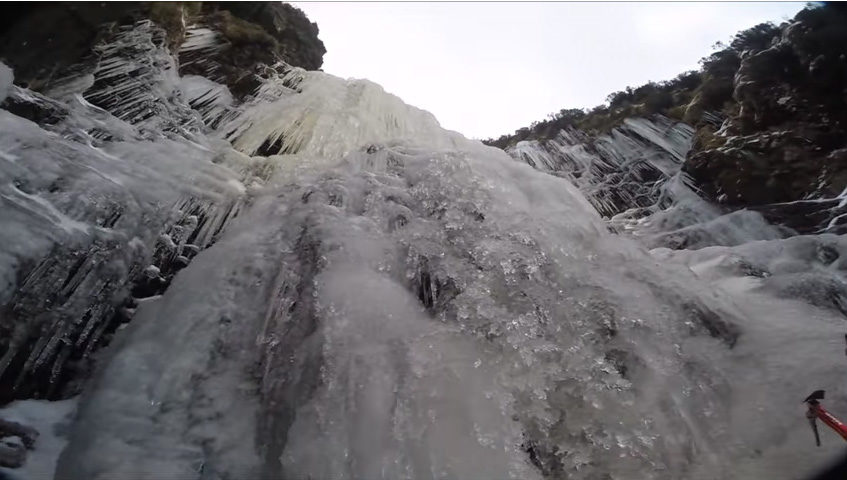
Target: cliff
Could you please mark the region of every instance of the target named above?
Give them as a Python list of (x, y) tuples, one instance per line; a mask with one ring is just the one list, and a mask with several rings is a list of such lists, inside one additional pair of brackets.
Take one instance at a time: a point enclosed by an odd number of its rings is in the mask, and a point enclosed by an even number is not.
[[(516, 152), (521, 142), (531, 140), (548, 147), (562, 131), (579, 132), (586, 146), (626, 128), (626, 120), (663, 115), (694, 129), (690, 148), (684, 154), (681, 169), (691, 187), (705, 199), (720, 206), (726, 212), (749, 209), (760, 213), (767, 219), (796, 233), (846, 232), (842, 197), (847, 185), (847, 116), (847, 10), (837, 4), (808, 7), (783, 25), (762, 24), (738, 33), (730, 43), (702, 60), (699, 72), (686, 72), (671, 81), (648, 84), (608, 95), (608, 103), (587, 111), (563, 109), (548, 119), (485, 143)], [(641, 200), (619, 203), (619, 209), (643, 207)], [(655, 188), (655, 180), (646, 180), (640, 188)]]
[[(134, 3), (55, 3), (14, 5), (5, 21), (0, 46), (0, 62), (0, 140), (5, 147), (0, 176), (9, 182), (0, 192), (3, 201), (0, 272), (0, 403), (15, 398), (65, 398), (78, 392), (91, 369), (93, 356), (132, 316), (141, 301), (162, 294), (175, 275), (211, 244), (240, 210), (245, 161), (232, 150), (211, 162), (207, 156), (222, 140), (206, 134), (236, 116), (243, 105), (256, 102), (263, 84), (297, 68), (318, 69), (325, 51), (316, 27), (296, 8), (280, 3)], [(237, 162), (230, 170), (218, 164)]]
[[(278, 2), (47, 2), (11, 4), (3, 21), (3, 33), (0, 37), (0, 58), (15, 71), (15, 83), (37, 91), (49, 89), (70, 76), (89, 70), (97, 61), (97, 45), (105, 43), (121, 28), (143, 20), (151, 20), (165, 31), (163, 41), (174, 54), (186, 40), (186, 26), (205, 26), (217, 30), (224, 45), (217, 56), (219, 74), (231, 86), (260, 71), (263, 65), (272, 65), (278, 61), (311, 70), (320, 69), (326, 49), (319, 38), (317, 25), (309, 21), (303, 12), (293, 6)], [(181, 71), (190, 71), (190, 65), (180, 65)]]

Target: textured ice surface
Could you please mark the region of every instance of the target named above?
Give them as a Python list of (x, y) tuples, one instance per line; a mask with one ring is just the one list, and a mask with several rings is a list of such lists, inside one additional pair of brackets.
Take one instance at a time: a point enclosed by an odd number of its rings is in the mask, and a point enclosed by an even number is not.
[[(605, 217), (626, 213), (618, 201), (644, 199), (646, 212), (611, 221), (617, 230), (631, 227), (645, 238), (719, 218), (703, 201), (681, 202), (690, 191), (674, 173), (692, 133), (683, 126), (637, 120), (593, 147), (606, 152), (601, 163), (562, 135), (562, 147), (581, 172), (579, 177), (527, 145), (518, 146), (540, 171), (499, 151), (442, 129), (431, 115), (402, 102), (374, 84), (276, 65), (253, 94), (239, 104), (214, 78), (178, 77), (173, 64), (162, 57), (161, 33), (144, 23), (122, 30), (90, 80), (52, 100), (18, 88), (12, 93), (64, 113), (60, 121), (35, 123), (0, 111), (3, 270), (11, 296), (21, 264), (40, 258), (29, 299), (44, 291), (69, 292), (52, 315), (21, 317), (21, 324), (54, 331), (27, 358), (51, 360), (89, 337), (87, 309), (106, 303), (98, 295), (131, 270), (146, 293), (130, 322), (119, 329), (83, 394), (67, 447), (58, 461), (57, 478), (454, 478), (689, 479), (800, 477), (842, 451), (834, 439), (815, 449), (799, 402), (811, 389), (828, 388), (828, 408), (844, 413), (842, 298), (803, 288), (815, 281), (841, 295), (845, 244), (833, 235), (780, 240), (751, 216), (732, 220), (767, 241), (751, 242), (734, 228), (718, 242), (733, 245), (692, 250), (647, 249), (639, 239), (611, 233)], [(179, 57), (216, 48), (215, 32), (194, 28)], [(180, 269), (165, 292), (154, 286), (178, 264)], [(654, 179), (656, 191), (640, 189), (643, 179)], [(611, 182), (612, 176), (629, 186), (616, 193)], [(676, 187), (673, 203), (658, 201)], [(655, 216), (677, 207), (684, 215)]]
[[(710, 478), (729, 475), (733, 464), (746, 461), (756, 466), (756, 454), (805, 429), (803, 416), (767, 409), (783, 419), (761, 436), (740, 416), (757, 416), (763, 404), (749, 390), (748, 378), (764, 363), (784, 357), (769, 340), (746, 336), (748, 316), (763, 322), (785, 307), (802, 313), (806, 341), (833, 343), (839, 333), (836, 313), (795, 300), (740, 307), (748, 298), (713, 288), (678, 262), (659, 263), (637, 244), (609, 233), (602, 219), (571, 183), (513, 161), (504, 153), (440, 130), (432, 117), (399, 102), (371, 84), (292, 70), (278, 80), (297, 87), (235, 120), (234, 144), (248, 155), (264, 144), (275, 144), (282, 153), (268, 158), (273, 170), (250, 190), (249, 206), (210, 249), (200, 253), (162, 298), (141, 305), (83, 404), (73, 439), (59, 466), (66, 477), (193, 475), (368, 478), (567, 476), (571, 478)], [(767, 394), (808, 389), (772, 370), (762, 388)], [(815, 358), (834, 370), (842, 356), (828, 357), (815, 348)], [(795, 472), (810, 468), (811, 460), (795, 464)], [(742, 403), (739, 391), (754, 398)], [(747, 356), (748, 348), (765, 356)]]
[[(164, 33), (147, 21), (131, 27), (123, 27), (97, 48), (98, 60), (91, 70), (61, 82), (46, 96), (12, 85), (0, 116), (0, 280), (0, 302), (3, 306), (0, 377), (10, 387), (0, 392), (4, 400), (14, 396), (60, 398), (79, 389), (78, 378), (85, 375), (92, 352), (132, 315), (135, 299), (160, 294), (174, 274), (200, 250), (212, 243), (228, 221), (238, 214), (247, 186), (260, 162), (237, 152), (205, 128), (200, 107), (227, 106), (226, 89), (194, 78), (179, 78), (173, 58), (164, 45)], [(162, 275), (146, 279), (144, 270), (153, 263)], [(201, 92), (207, 87), (219, 93), (211, 100)]]
[(630, 118), (609, 133), (595, 138), (573, 128), (562, 130), (552, 139), (541, 141), (522, 141), (508, 151), (511, 156), (542, 171), (569, 179), (602, 215), (610, 219), (609, 225), (617, 231), (638, 235), (647, 245), (694, 249), (712, 245), (735, 245), (753, 240), (782, 238), (785, 233), (772, 226), (758, 213), (745, 210), (728, 214), (700, 197), (680, 170), (694, 133), (688, 125), (675, 122), (659, 114), (648, 118)]
[(512, 156), (544, 171), (565, 177), (578, 186), (602, 215), (611, 216), (631, 208), (648, 207), (656, 203), (661, 193), (661, 184), (678, 172), (685, 155), (690, 146), (693, 130), (687, 125), (674, 122), (662, 116), (655, 116), (652, 120), (637, 118), (627, 119), (621, 127), (613, 129), (609, 134), (593, 139), (581, 131), (571, 128), (560, 131), (556, 137), (545, 141), (523, 141), (508, 151)]
[[(77, 104), (80, 111), (71, 111), (54, 132), (0, 109), (0, 224), (0, 302), (9, 306), (6, 319), (16, 319), (8, 338), (10, 346), (0, 360), (0, 374), (26, 356), (26, 365), (17, 376), (5, 379), (14, 385), (43, 370), (52, 383), (58, 380), (67, 360), (79, 354), (87, 355), (104, 331), (135, 277), (155, 257), (159, 232), (185, 230), (179, 245), (173, 244), (175, 258), (187, 242), (206, 246), (244, 192), (239, 171), (211, 162), (216, 154), (213, 140), (203, 145), (179, 138), (151, 141), (131, 136), (119, 137), (120, 142), (91, 139), (90, 116), (82, 116), (93, 107)], [(92, 129), (111, 133), (138, 132), (112, 116)], [(36, 332), (48, 341), (21, 352)], [(200, 215), (204, 223), (198, 225), (196, 216)]]

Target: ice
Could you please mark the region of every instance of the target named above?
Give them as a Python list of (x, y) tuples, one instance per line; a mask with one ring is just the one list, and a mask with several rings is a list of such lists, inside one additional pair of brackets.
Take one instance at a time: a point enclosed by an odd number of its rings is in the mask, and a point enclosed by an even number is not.
[(604, 216), (611, 216), (631, 208), (648, 207), (658, 202), (662, 192), (661, 185), (678, 172), (685, 154), (690, 146), (693, 130), (687, 125), (673, 122), (661, 116), (657, 116), (652, 119), (632, 118), (626, 120), (622, 126), (614, 129), (609, 134), (593, 139), (582, 132), (573, 128), (562, 130), (552, 139), (545, 141), (523, 141), (508, 151), (513, 157), (543, 171), (566, 177), (578, 186), (595, 208)]
[[(234, 145), (249, 154), (285, 131), (265, 184), (252, 190), (250, 204), (213, 247), (200, 253), (159, 300), (142, 304), (82, 408), (72, 442), (59, 465), (65, 476), (188, 474), (201, 466), (208, 475), (360, 478), (506, 476), (521, 478), (564, 471), (571, 477), (672, 478), (720, 472), (771, 444), (757, 437), (742, 446), (727, 443), (742, 435), (732, 422), (738, 404), (730, 400), (738, 378), (756, 369), (733, 356), (746, 347), (741, 310), (731, 299), (720, 297), (678, 261), (661, 266), (640, 246), (609, 233), (603, 220), (570, 182), (512, 161), (506, 154), (446, 132), (426, 146), (439, 131), (430, 117), (365, 84), (297, 70), (298, 88), (274, 103), (246, 108)], [(255, 436), (261, 448), (256, 451), (241, 439)], [(817, 335), (833, 335), (835, 328), (828, 324)], [(384, 119), (412, 115), (394, 125)], [(783, 383), (771, 373), (771, 389)], [(780, 424), (783, 433), (801, 423)]]
[[(375, 84), (275, 64), (254, 94), (236, 101), (213, 78), (179, 77), (157, 28), (143, 22), (117, 32), (90, 81), (51, 99), (14, 86), (12, 96), (57, 114), (37, 123), (0, 110), (0, 223), (4, 311), (19, 312), (0, 369), (15, 373), (10, 385), (36, 385), (35, 394), (63, 396), (67, 363), (90, 357), (101, 339), (112, 338), (85, 387), (55, 478), (466, 478), (677, 479), (802, 477), (842, 452), (835, 440), (815, 448), (799, 402), (812, 390), (825, 387), (832, 412), (847, 412), (843, 378), (844, 239), (831, 234), (786, 238), (753, 211), (727, 215), (701, 199), (677, 170), (693, 132), (665, 118), (636, 119), (589, 145), (577, 131), (564, 131), (547, 145), (520, 143), (511, 155), (442, 129), (432, 115), (404, 103)], [(211, 28), (193, 27), (179, 56), (216, 49), (219, 39)], [(675, 240), (677, 249), (653, 248)]]
[(553, 138), (545, 141), (524, 141), (507, 150), (512, 157), (543, 171), (569, 179), (602, 215), (610, 219), (610, 226), (618, 232), (639, 236), (648, 246), (695, 249), (713, 245), (736, 245), (750, 241), (783, 238), (787, 232), (771, 225), (760, 213), (747, 210), (727, 213), (717, 206), (703, 199), (680, 168), (691, 143), (694, 131), (689, 126), (658, 115), (647, 118), (629, 118), (609, 133), (593, 138), (572, 127), (561, 131)]
[[(39, 124), (0, 109), (0, 247), (0, 300), (9, 313), (2, 319), (8, 335), (3, 338), (0, 375), (18, 395), (37, 394), (60, 399), (67, 384), (76, 384), (67, 367), (68, 363), (85, 359), (117, 325), (115, 313), (131, 293), (136, 296), (153, 295), (163, 288), (187, 257), (169, 256), (157, 251), (157, 241), (162, 234), (205, 248), (236, 213), (246, 190), (241, 182), (252, 164), (220, 139), (199, 134), (202, 125), (194, 111), (166, 86), (179, 84), (176, 72), (167, 73), (174, 60), (150, 38), (160, 35), (143, 23), (137, 29), (118, 31), (118, 44), (103, 53), (110, 70), (96, 69), (94, 84), (67, 82), (60, 101), (12, 85), (9, 98), (34, 114)], [(142, 269), (153, 262), (165, 272), (158, 285), (136, 285), (144, 277)], [(125, 103), (141, 105), (147, 98), (157, 108), (155, 117), (137, 117)], [(112, 98), (121, 98), (113, 112), (127, 115), (125, 120), (83, 98), (95, 91), (91, 98), (109, 106)], [(103, 75), (119, 83), (133, 77), (132, 89), (121, 83), (116, 92), (104, 88)], [(134, 51), (150, 63), (127, 61), (121, 66), (120, 52)], [(175, 124), (196, 125), (193, 131), (181, 128), (182, 137), (166, 130)], [(135, 51), (129, 46), (138, 40), (146, 47)], [(71, 92), (73, 84), (90, 90)], [(128, 241), (137, 248), (122, 248)]]
[(6, 65), (0, 61), (0, 104), (4, 101), (13, 82), (13, 73), (11, 69)]
[(419, 146), (438, 149), (470, 142), (457, 134), (445, 132), (430, 113), (405, 104), (398, 97), (386, 93), (380, 86), (366, 80), (341, 80), (321, 73), (292, 68), (270, 85), (297, 85), (273, 102), (256, 102), (234, 121), (222, 129), (235, 132), (229, 136), (237, 150), (252, 155), (261, 150), (269, 154), (298, 153), (311, 156), (314, 162), (319, 158), (334, 159), (370, 144), (383, 144), (411, 138)]
[(793, 476), (801, 478), (821, 469), (833, 460), (840, 444), (840, 438), (822, 430), (823, 448), (813, 448), (808, 436), (802, 434), (809, 428), (799, 414), (795, 396), (789, 398), (784, 392), (815, 390), (817, 385), (826, 385), (829, 408), (835, 412), (847, 412), (847, 394), (842, 383), (836, 380), (842, 373), (844, 356), (844, 291), (843, 256), (847, 251), (844, 236), (816, 235), (755, 242), (733, 247), (710, 247), (695, 251), (658, 249), (653, 254), (659, 259), (686, 264), (713, 288), (717, 295), (731, 299), (739, 310), (748, 341), (742, 341), (729, 357), (722, 358), (718, 367), (736, 376), (738, 383), (733, 392), (732, 417), (736, 423), (735, 443), (739, 446), (767, 445), (758, 459), (747, 458), (740, 462), (734, 475), (740, 478), (757, 478)]
[(36, 480), (53, 478), (56, 463), (60, 453), (66, 444), (70, 424), (76, 408), (78, 399), (74, 399), (52, 402), (40, 400), (17, 401), (0, 408), (0, 418), (9, 421), (16, 422), (35, 429), (39, 434), (32, 450), (27, 450), (27, 458), (25, 463), (22, 467), (15, 469), (0, 468), (0, 473), (10, 480)]
[(208, 125), (215, 125), (230, 114), (233, 103), (232, 95), (227, 87), (200, 76), (192, 75), (186, 75), (180, 78), (180, 90), (186, 102), (194, 109), (201, 113), (204, 122)]

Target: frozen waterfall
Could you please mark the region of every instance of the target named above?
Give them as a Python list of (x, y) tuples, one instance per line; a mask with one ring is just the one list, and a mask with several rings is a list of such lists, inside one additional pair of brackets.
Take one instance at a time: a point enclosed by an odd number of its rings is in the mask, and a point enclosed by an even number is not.
[[(224, 86), (202, 77), (178, 75), (147, 23), (124, 30), (125, 40), (150, 47), (103, 52), (107, 62), (90, 77), (69, 80), (63, 91), (46, 97), (9, 84), (0, 66), (0, 91), (14, 101), (55, 113), (55, 121), (36, 123), (0, 109), (0, 300), (18, 309), (15, 338), (0, 365), (62, 372), (66, 361), (89, 354), (92, 338), (111, 338), (85, 388), (55, 475), (59, 479), (156, 478), (506, 478), (633, 479), (792, 478), (810, 473), (842, 452), (836, 439), (825, 435), (822, 449), (814, 446), (800, 402), (812, 389), (827, 388), (832, 411), (847, 412), (843, 345), (847, 240), (835, 235), (751, 237), (695, 250), (650, 249), (637, 237), (613, 232), (573, 177), (548, 173), (441, 127), (431, 114), (407, 105), (375, 84), (279, 65), (250, 100), (236, 103)], [(215, 49), (214, 34), (195, 28), (183, 49)], [(132, 304), (108, 306), (100, 300), (136, 288)], [(48, 290), (56, 309), (40, 313), (33, 302)], [(32, 329), (51, 333), (22, 355)], [(124, 107), (109, 111), (89, 103), (93, 97)], [(15, 291), (19, 272), (29, 272)]]

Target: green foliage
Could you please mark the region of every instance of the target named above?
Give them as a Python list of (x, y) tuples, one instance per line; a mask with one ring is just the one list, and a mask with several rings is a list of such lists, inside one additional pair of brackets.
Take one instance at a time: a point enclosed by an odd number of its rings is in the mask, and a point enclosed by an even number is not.
[(234, 46), (251, 45), (262, 45), (271, 48), (275, 48), (277, 44), (276, 40), (261, 27), (255, 24), (236, 17), (226, 10), (219, 10), (210, 16), (225, 38)]
[(740, 57), (737, 51), (728, 48), (715, 52), (707, 57), (703, 58), (700, 62), (704, 75), (716, 78), (732, 77), (740, 65)]
[(769, 47), (773, 41), (780, 33), (780, 28), (772, 23), (766, 22), (740, 32), (735, 35), (729, 46), (729, 48), (739, 53), (749, 49), (756, 50), (763, 50)]
[(669, 92), (665, 90), (657, 90), (647, 95), (645, 102), (645, 106), (648, 113), (656, 113), (663, 112), (674, 106), (674, 102), (673, 95)]

